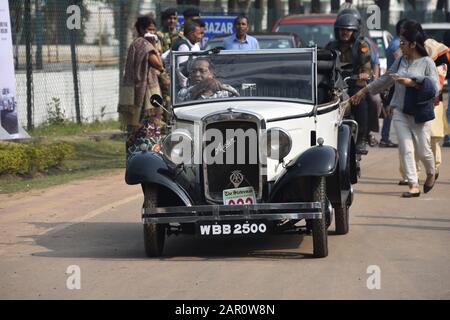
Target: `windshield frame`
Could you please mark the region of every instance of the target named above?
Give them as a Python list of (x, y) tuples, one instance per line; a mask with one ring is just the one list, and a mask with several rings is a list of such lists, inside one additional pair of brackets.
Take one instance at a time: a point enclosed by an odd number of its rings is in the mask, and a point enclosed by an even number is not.
[[(171, 87), (172, 107), (175, 108), (193, 105), (229, 101), (278, 101), (300, 103), (305, 104), (316, 105), (317, 99), (317, 47), (311, 48), (300, 48), (278, 49), (264, 49), (244, 51), (234, 50), (222, 50), (218, 53), (212, 53), (211, 50), (205, 50), (190, 52), (179, 52), (175, 51), (171, 52)], [(272, 97), (241, 97), (221, 98), (200, 100), (196, 100), (181, 102), (176, 101), (176, 65), (177, 57), (184, 56), (200, 56), (223, 55), (250, 55), (295, 54), (303, 54), (309, 52), (312, 56), (311, 72), (312, 78), (312, 100), (290, 98)]]

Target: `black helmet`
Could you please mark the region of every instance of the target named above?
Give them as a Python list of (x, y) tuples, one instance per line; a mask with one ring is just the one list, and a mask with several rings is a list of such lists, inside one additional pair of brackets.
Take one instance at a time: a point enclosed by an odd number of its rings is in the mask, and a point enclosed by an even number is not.
[(362, 20), (361, 17), (361, 16), (359, 12), (356, 8), (346, 8), (338, 12), (338, 18), (342, 15), (346, 14), (350, 14), (353, 15), (358, 21), (360, 25)]
[(334, 25), (334, 30), (341, 29), (347, 29), (355, 31), (359, 31), (359, 29), (360, 25), (358, 20), (353, 14), (347, 13), (345, 14), (339, 15)]
[(357, 38), (360, 30), (360, 24), (356, 17), (353, 14), (347, 13), (338, 16), (334, 26), (335, 39), (339, 41), (339, 29), (346, 29), (354, 31), (354, 35), (351, 37)]

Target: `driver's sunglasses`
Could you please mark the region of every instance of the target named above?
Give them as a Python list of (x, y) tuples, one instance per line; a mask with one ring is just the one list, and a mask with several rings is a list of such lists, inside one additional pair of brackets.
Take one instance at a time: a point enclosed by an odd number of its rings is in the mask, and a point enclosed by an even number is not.
[(400, 40), (400, 45), (404, 45), (408, 43), (408, 41), (406, 40)]

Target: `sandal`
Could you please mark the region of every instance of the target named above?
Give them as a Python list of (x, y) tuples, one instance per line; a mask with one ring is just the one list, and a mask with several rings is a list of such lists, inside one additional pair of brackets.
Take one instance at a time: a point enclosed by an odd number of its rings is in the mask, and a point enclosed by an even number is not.
[[(420, 191), (419, 186), (420, 188), (419, 184), (413, 183), (409, 183), (409, 190), (408, 192), (404, 192), (402, 195), (403, 198), (408, 198), (419, 197), (421, 192)], [(412, 190), (417, 190), (417, 192), (412, 192)]]
[(408, 191), (409, 192), (404, 192), (402, 195), (403, 198), (408, 198), (419, 197), (421, 192), (420, 191), (418, 192), (413, 193)]
[[(424, 193), (428, 193), (433, 188), (436, 181), (435, 175), (433, 174), (431, 175), (427, 175), (427, 178), (424, 184), (423, 190), (424, 188)], [(427, 184), (430, 180), (432, 181), (431, 185)]]

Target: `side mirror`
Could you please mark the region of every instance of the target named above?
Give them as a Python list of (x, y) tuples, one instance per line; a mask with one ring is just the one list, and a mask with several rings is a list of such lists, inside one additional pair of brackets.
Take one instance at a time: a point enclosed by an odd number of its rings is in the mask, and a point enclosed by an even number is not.
[(158, 108), (163, 108), (163, 99), (160, 95), (156, 94), (154, 95), (152, 95), (150, 99), (150, 103), (151, 103), (153, 107)]

